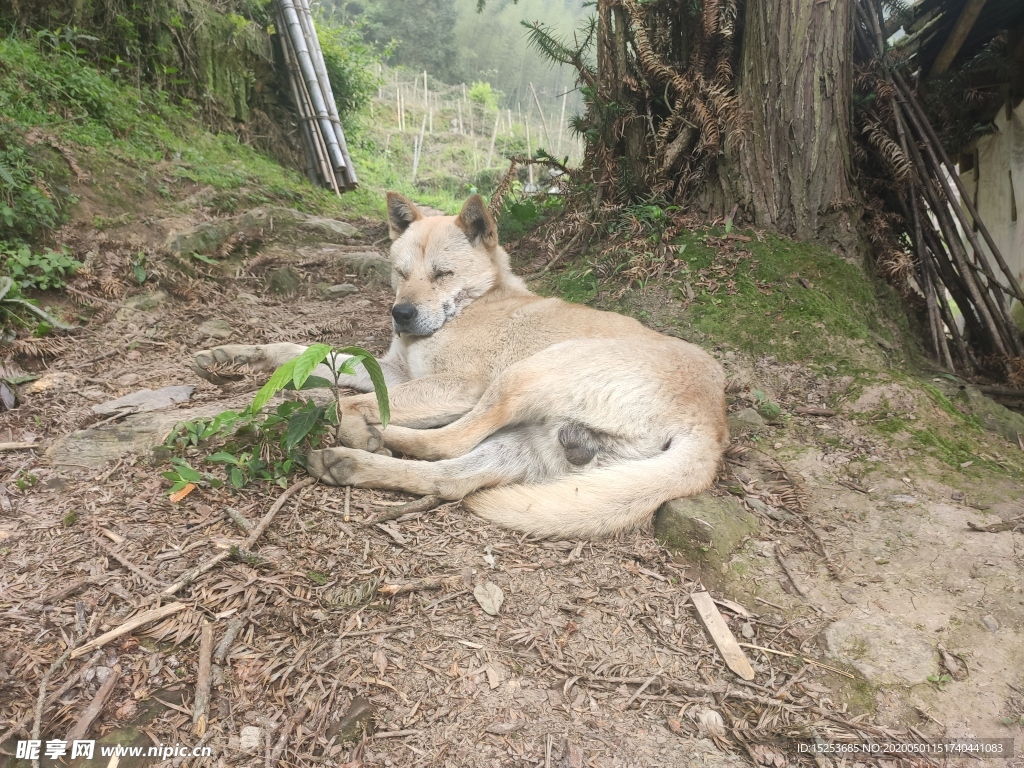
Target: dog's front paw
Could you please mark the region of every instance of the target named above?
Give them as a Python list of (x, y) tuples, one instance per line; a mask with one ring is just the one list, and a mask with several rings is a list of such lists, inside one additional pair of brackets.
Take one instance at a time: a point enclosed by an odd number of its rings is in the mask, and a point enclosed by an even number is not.
[(242, 345), (234, 344), (220, 346), (196, 352), (193, 359), (193, 368), (201, 377), (218, 385), (242, 379), (246, 372), (263, 371), (268, 365), (267, 356), (260, 345)]
[(350, 448), (337, 447), (312, 451), (306, 456), (308, 474), (329, 485), (342, 486), (359, 484), (359, 457), (361, 452)]
[(339, 441), (346, 447), (375, 453), (385, 453), (390, 454), (384, 446), (384, 440), (381, 432), (373, 425), (368, 423), (364, 416), (360, 413), (352, 411), (346, 411), (343, 407), (338, 432)]

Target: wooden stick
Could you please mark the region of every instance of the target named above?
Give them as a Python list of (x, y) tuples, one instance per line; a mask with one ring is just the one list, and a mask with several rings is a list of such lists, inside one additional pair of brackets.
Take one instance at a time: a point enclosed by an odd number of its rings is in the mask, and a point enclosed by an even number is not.
[(363, 523), (367, 526), (398, 519), (406, 515), (429, 511), (445, 503), (444, 499), (438, 496), (429, 495), (411, 502), (388, 508)]
[(123, 556), (100, 539), (94, 537), (93, 540), (97, 546), (127, 569), (141, 578), (145, 581), (157, 587), (165, 587), (164, 583), (157, 580)]
[(690, 598), (698, 613), (701, 620), (728, 667), (736, 674), (744, 680), (753, 680), (754, 672), (748, 660), (739, 646), (733, 634), (722, 617), (709, 594), (704, 591), (691, 593)]
[(0, 445), (0, 452), (26, 450), (28, 450), (39, 447), (39, 443), (35, 442), (2, 442)]
[[(64, 741), (71, 742), (84, 739), (89, 727), (101, 712), (106, 702), (120, 678), (121, 670), (120, 664), (111, 669), (108, 677), (67, 735)], [(79, 650), (86, 647), (82, 646)]]
[(500, 109), (496, 113), (496, 118), (490, 142), (488, 156), (485, 168), (490, 168), (492, 162), (495, 144), (498, 131), (501, 114)]
[(291, 730), (297, 725), (301, 724), (308, 715), (310, 710), (305, 706), (285, 722), (279, 738), (270, 755), (268, 763), (269, 768), (274, 768), (277, 764), (284, 753)]
[(201, 630), (197, 678), (195, 690), (193, 720), (193, 729), (194, 735), (201, 737), (205, 735), (208, 723), (212, 675), (211, 659), (213, 648), (213, 624), (204, 620)]
[[(246, 551), (253, 547), (277, 514), (291, 496), (299, 490), (316, 482), (316, 478), (308, 477), (294, 484), (284, 491), (239, 548)], [(200, 576), (213, 568), (219, 563), (231, 556), (231, 550), (229, 549), (204, 562), (187, 573), (176, 582), (159, 593), (163, 596), (172, 596)]]
[(929, 74), (929, 78), (933, 78), (945, 72), (953, 61), (967, 38), (987, 0), (968, 0), (964, 6), (954, 26), (935, 59)]
[(229, 651), (234, 640), (238, 633), (244, 625), (244, 620), (236, 618), (231, 620), (227, 625), (224, 636), (214, 652), (213, 660), (217, 665), (221, 665), (225, 662), (226, 656)]
[(378, 594), (390, 597), (393, 597), (418, 591), (430, 591), (442, 589), (447, 582), (443, 579), (436, 578), (434, 579), (423, 579), (419, 581), (402, 584), (385, 584), (380, 586), (377, 590)]
[(149, 623), (163, 619), (185, 609), (188, 605), (178, 602), (145, 611), (136, 615), (121, 625), (86, 643), (73, 651), (70, 657), (74, 659), (89, 653), (115, 639), (131, 632)]

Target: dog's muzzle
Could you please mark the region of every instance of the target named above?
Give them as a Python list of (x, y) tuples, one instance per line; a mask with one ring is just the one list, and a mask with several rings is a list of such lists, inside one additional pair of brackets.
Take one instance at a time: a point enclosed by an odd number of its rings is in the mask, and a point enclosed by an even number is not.
[(408, 303), (401, 303), (393, 306), (392, 313), (396, 332), (414, 333), (418, 314), (418, 310), (415, 305)]

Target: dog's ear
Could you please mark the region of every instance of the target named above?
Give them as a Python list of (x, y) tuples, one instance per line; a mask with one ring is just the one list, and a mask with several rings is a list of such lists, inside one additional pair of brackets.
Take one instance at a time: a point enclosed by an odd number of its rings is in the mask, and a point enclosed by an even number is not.
[(389, 230), (390, 238), (394, 240), (401, 236), (410, 225), (423, 217), (417, 207), (409, 200), (397, 192), (388, 191), (386, 195)]
[(455, 222), (466, 234), (473, 246), (482, 243), (487, 249), (494, 249), (498, 243), (497, 228), (494, 220), (480, 195), (474, 195), (467, 200)]

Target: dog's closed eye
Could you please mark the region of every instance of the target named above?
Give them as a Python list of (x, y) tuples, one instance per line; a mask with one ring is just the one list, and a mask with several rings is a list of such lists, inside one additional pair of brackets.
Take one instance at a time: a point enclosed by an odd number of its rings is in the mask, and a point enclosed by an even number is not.
[(441, 269), (435, 268), (432, 273), (432, 280), (440, 280), (451, 276), (455, 273), (450, 270)]

